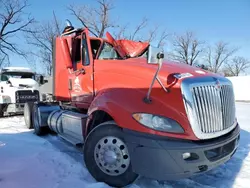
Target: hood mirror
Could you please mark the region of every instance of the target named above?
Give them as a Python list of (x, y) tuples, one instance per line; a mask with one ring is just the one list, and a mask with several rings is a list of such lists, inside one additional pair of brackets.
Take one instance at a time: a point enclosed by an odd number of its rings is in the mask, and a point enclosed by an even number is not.
[(164, 53), (163, 49), (155, 47), (154, 48), (151, 44), (148, 49), (147, 60), (148, 63), (151, 64), (159, 64), (159, 60), (160, 62), (163, 58), (164, 60)]
[(164, 91), (168, 93), (169, 91), (163, 84), (159, 78), (158, 77), (159, 72), (162, 66), (163, 61), (164, 57), (164, 54), (163, 49), (155, 47), (154, 47), (150, 45), (148, 49), (147, 56), (147, 63), (150, 64), (154, 64), (158, 65), (157, 71), (156, 72), (154, 76), (151, 84), (147, 93), (147, 95), (144, 99), (144, 102), (148, 104), (152, 102), (150, 98), (150, 96), (155, 80), (159, 81), (158, 82), (164, 90)]

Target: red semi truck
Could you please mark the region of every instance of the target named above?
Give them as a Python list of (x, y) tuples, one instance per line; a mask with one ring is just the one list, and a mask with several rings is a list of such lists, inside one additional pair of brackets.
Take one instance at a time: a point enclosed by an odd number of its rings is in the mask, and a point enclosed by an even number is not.
[(235, 103), (232, 83), (224, 77), (198, 68), (181, 63), (165, 61), (161, 49), (152, 47), (149, 43), (126, 40), (115, 40), (108, 32), (105, 39), (90, 36), (88, 28), (74, 29), (69, 23), (61, 35), (55, 38), (53, 53), (53, 100), (36, 103), (26, 103), (24, 115), (27, 127), (34, 128), (36, 135), (43, 135), (53, 131), (68, 141), (75, 145), (83, 146), (84, 160), (87, 168), (93, 177), (98, 181), (105, 182), (109, 185), (120, 187), (130, 184), (136, 180), (139, 175), (159, 180), (174, 180), (189, 177), (195, 174), (206, 172), (224, 163), (230, 159), (237, 149), (240, 136), (240, 129), (235, 114)]

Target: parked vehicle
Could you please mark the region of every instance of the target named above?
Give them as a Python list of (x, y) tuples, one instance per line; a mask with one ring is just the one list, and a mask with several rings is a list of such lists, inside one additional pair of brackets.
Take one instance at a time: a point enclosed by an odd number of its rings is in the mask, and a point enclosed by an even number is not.
[(23, 109), (25, 101), (26, 102), (32, 102), (39, 101), (39, 84), (35, 79), (35, 74), (31, 69), (22, 67), (6, 67), (0, 70), (0, 117), (1, 117), (6, 113), (10, 114), (15, 113), (23, 113)]
[(232, 83), (224, 77), (201, 69), (180, 63), (166, 61), (161, 49), (152, 47), (149, 43), (126, 40), (115, 40), (108, 32), (105, 38), (91, 37), (87, 28), (75, 29), (69, 23), (61, 36), (56, 37), (53, 52), (53, 101), (36, 102), (31, 105), (26, 104), (26, 114), (32, 125), (37, 135), (44, 135), (51, 131), (55, 132), (68, 141), (75, 145), (83, 146), (84, 160), (87, 168), (93, 177), (98, 181), (105, 182), (112, 186), (121, 187), (130, 184), (136, 180), (139, 175), (159, 180), (171, 180), (189, 177), (195, 174), (206, 172), (226, 162), (232, 157), (238, 146), (240, 129), (235, 114), (235, 104)]

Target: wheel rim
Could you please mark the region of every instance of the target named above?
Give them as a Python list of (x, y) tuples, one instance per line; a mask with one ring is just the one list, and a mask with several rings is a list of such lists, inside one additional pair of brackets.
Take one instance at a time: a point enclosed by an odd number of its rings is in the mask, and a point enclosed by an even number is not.
[(101, 170), (106, 174), (113, 176), (117, 176), (122, 174), (126, 171), (129, 166), (130, 162), (130, 158), (127, 147), (124, 142), (120, 139), (116, 137), (110, 136), (102, 138), (97, 144), (96, 143), (94, 154), (95, 159), (96, 163)]

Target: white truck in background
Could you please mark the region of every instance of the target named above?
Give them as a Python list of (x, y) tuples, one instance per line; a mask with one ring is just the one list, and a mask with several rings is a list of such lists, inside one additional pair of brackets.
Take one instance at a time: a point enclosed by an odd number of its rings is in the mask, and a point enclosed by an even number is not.
[(16, 114), (23, 113), (24, 109), (24, 104), (27, 102), (31, 102), (40, 101), (39, 84), (36, 80), (36, 74), (31, 69), (22, 67), (6, 67), (0, 70), (0, 117), (3, 117), (5, 113), (8, 114)]

